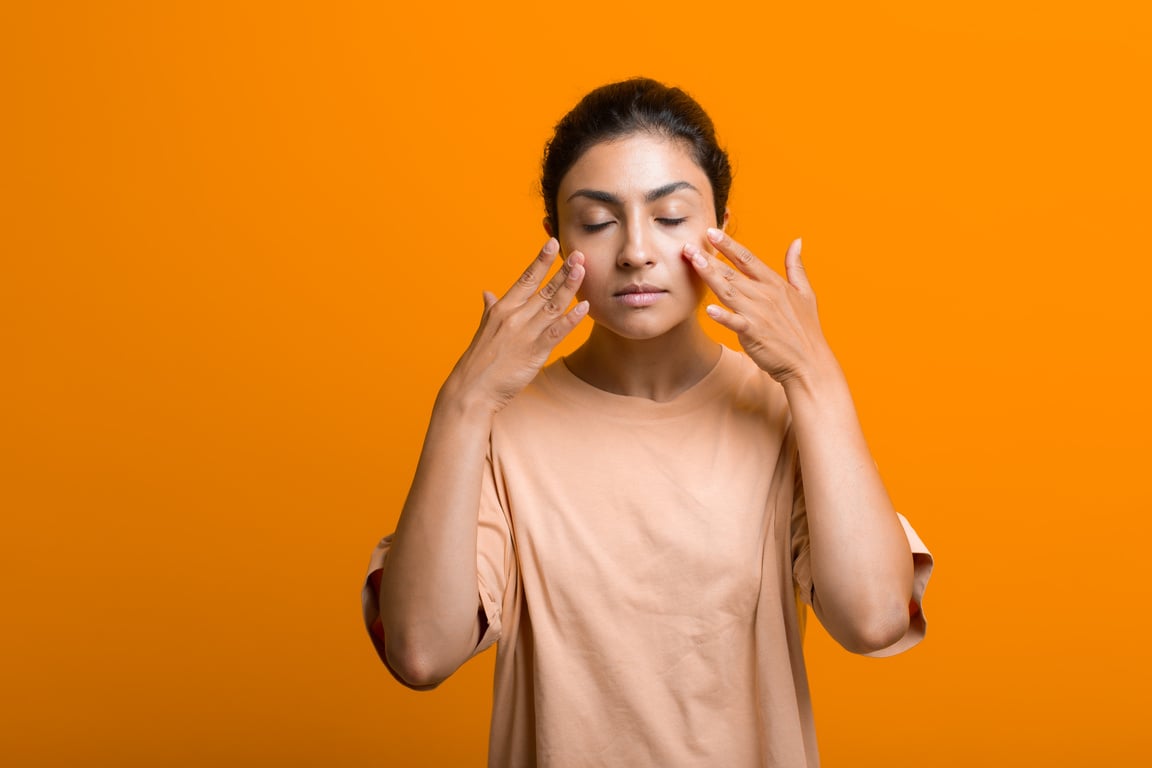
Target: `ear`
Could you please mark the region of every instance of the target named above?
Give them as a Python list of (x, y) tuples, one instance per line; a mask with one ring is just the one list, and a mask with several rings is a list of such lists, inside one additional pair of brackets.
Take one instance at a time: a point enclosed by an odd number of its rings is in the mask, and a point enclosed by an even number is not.
[(545, 216), (542, 221), (543, 226), (546, 233), (550, 237), (555, 237), (555, 233), (552, 226), (550, 218), (547, 216)]
[(719, 228), (723, 231), (726, 231), (727, 226), (729, 222), (730, 216), (730, 208), (726, 207), (723, 216), (721, 220)]

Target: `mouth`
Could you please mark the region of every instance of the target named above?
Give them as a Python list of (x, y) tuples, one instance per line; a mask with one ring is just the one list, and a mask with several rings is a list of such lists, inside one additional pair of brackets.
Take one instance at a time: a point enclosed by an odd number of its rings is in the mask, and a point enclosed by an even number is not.
[(631, 284), (614, 294), (614, 298), (621, 303), (630, 307), (643, 307), (650, 306), (658, 301), (667, 294), (666, 290), (647, 284)]

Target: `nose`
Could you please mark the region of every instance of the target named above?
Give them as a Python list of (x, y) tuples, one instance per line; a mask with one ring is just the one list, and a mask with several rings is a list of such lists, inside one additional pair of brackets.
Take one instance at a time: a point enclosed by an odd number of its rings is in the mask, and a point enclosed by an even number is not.
[(617, 257), (617, 265), (621, 268), (639, 268), (649, 266), (655, 263), (654, 244), (642, 225), (633, 225), (626, 228), (625, 238)]

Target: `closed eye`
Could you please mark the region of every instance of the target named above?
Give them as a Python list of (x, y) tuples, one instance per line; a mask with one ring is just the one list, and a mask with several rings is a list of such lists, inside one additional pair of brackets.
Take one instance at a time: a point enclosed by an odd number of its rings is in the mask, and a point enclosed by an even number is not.
[(666, 226), (676, 226), (681, 224), (686, 221), (687, 217), (683, 217), (679, 218), (657, 218), (656, 221)]
[(585, 232), (592, 233), (598, 232), (603, 230), (613, 223), (611, 220), (594, 224), (584, 224), (582, 227)]

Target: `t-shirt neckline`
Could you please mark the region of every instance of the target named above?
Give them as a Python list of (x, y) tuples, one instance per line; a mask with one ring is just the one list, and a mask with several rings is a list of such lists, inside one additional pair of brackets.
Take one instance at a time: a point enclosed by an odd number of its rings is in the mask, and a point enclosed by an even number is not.
[(670, 400), (659, 402), (642, 397), (612, 393), (598, 388), (580, 378), (570, 371), (562, 358), (553, 362), (543, 370), (545, 381), (561, 395), (585, 407), (594, 408), (597, 415), (650, 419), (654, 417), (670, 417), (693, 411), (712, 400), (724, 390), (726, 381), (731, 377), (724, 374), (738, 364), (739, 354), (721, 344), (721, 354), (712, 369), (693, 385)]

